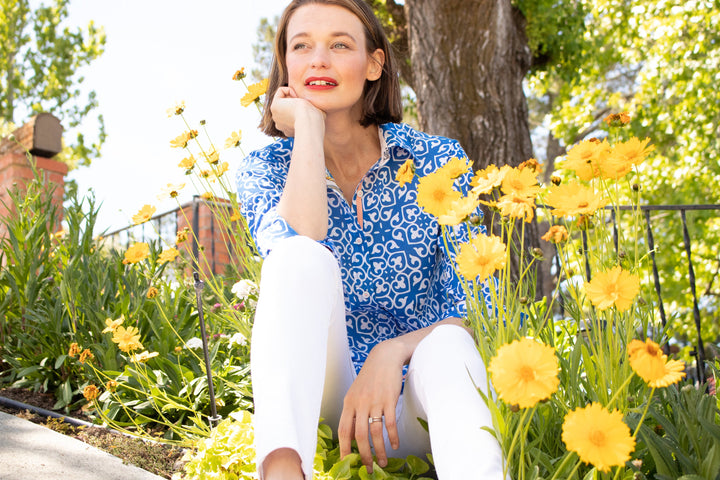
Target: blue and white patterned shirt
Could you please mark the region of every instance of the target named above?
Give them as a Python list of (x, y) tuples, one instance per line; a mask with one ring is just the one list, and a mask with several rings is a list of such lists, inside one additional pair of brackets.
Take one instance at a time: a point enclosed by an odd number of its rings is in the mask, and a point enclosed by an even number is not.
[[(338, 260), (342, 274), (346, 309), (347, 332), (355, 369), (359, 370), (373, 346), (385, 340), (422, 328), (449, 317), (464, 317), (466, 313), (464, 288), (453, 268), (455, 250), (449, 242), (468, 241), (468, 227), (464, 224), (448, 230), (446, 244), (436, 219), (422, 210), (417, 203), (417, 176), (427, 175), (448, 162), (453, 157), (462, 158), (466, 155), (457, 141), (421, 133), (404, 124), (383, 124), (379, 128), (382, 156), (369, 170), (358, 185), (350, 206), (328, 172), (327, 185), (329, 224), (327, 236), (321, 243), (329, 247)], [(238, 199), (261, 256), (266, 256), (278, 240), (297, 234), (276, 211), (286, 181), (294, 139), (286, 138), (253, 152), (242, 162), (237, 173)], [(412, 156), (416, 174), (413, 181), (401, 186), (395, 179), (399, 167)], [(471, 177), (469, 173), (457, 179), (455, 185), (463, 194), (467, 194)], [(489, 293), (484, 285), (486, 299)]]

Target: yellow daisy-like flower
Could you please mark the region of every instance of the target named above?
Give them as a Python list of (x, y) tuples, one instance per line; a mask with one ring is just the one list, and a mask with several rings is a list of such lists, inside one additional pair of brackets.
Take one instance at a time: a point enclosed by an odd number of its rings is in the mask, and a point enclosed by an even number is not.
[(599, 165), (600, 175), (603, 179), (612, 179), (616, 180), (623, 177), (632, 170), (633, 164), (620, 157), (609, 156)]
[(135, 327), (131, 326), (127, 328), (120, 326), (113, 333), (112, 341), (118, 344), (118, 348), (124, 352), (127, 353), (133, 350), (141, 349), (142, 345), (139, 340), (140, 338), (139, 330)]
[(169, 262), (174, 261), (179, 254), (179, 252), (176, 248), (172, 247), (162, 251), (158, 258), (158, 262), (160, 264)]
[(472, 194), (458, 199), (452, 202), (448, 208), (445, 214), (438, 216), (438, 223), (441, 225), (446, 225), (450, 226), (457, 225), (463, 221), (474, 212), (479, 204), (478, 196)]
[(504, 165), (499, 169), (494, 165), (490, 165), (486, 168), (475, 172), (475, 175), (471, 181), (471, 185), (474, 187), (472, 191), (477, 194), (486, 194), (491, 192), (495, 188), (500, 186), (505, 176), (511, 169), (508, 165)]
[(532, 170), (536, 175), (542, 173), (542, 165), (536, 158), (531, 158), (519, 164), (517, 168), (520, 170), (526, 169), (527, 168)]
[(241, 98), (241, 104), (244, 108), (248, 106), (258, 99), (261, 95), (265, 94), (270, 79), (266, 79), (248, 86), (248, 92)]
[(504, 268), (506, 263), (506, 246), (498, 236), (477, 235), (468, 242), (460, 244), (459, 251), (456, 260), (460, 274), (466, 279), (481, 282), (492, 275), (495, 271)]
[(439, 170), (419, 178), (417, 193), (417, 203), (428, 213), (436, 217), (446, 214), (453, 202), (461, 198), (461, 193), (453, 189), (453, 179), (444, 172)]
[(537, 180), (537, 175), (532, 169), (528, 168), (520, 169), (512, 168), (507, 172), (502, 181), (501, 186), (501, 191), (507, 195), (513, 195), (519, 197), (525, 197), (534, 199), (540, 191), (540, 187)]
[(223, 163), (218, 166), (217, 165), (217, 170), (215, 173), (216, 177), (220, 177), (229, 170), (229, 166), (228, 162), (223, 162)]
[(607, 271), (599, 273), (589, 282), (585, 284), (585, 291), (592, 304), (599, 310), (605, 310), (613, 306), (620, 312), (628, 310), (639, 292), (640, 286), (639, 277), (624, 270), (620, 266), (616, 266)]
[(239, 147), (241, 144), (242, 134), (242, 130), (233, 131), (229, 137), (226, 140), (224, 145), (226, 149), (230, 148)]
[(230, 217), (229, 216), (229, 221), (232, 222), (233, 222), (237, 221), (241, 219), (241, 214), (236, 209)]
[(124, 315), (121, 315), (120, 317), (114, 320), (108, 317), (105, 321), (106, 326), (105, 329), (103, 329), (102, 333), (114, 332), (124, 321), (125, 320)]
[(193, 169), (196, 163), (196, 160), (193, 155), (190, 155), (190, 156), (183, 159), (178, 165), (178, 167), (185, 169), (187, 171), (189, 171)]
[(609, 472), (612, 466), (622, 466), (630, 459), (635, 447), (635, 440), (631, 435), (629, 427), (623, 422), (621, 413), (617, 411), (610, 412), (606, 410), (599, 403), (592, 403), (586, 407), (577, 409), (567, 414), (562, 427), (562, 439), (568, 450), (576, 452), (582, 461), (594, 465), (599, 471)]
[(570, 217), (580, 215), (591, 215), (607, 205), (608, 201), (592, 189), (584, 186), (576, 182), (570, 182), (551, 187), (551, 188), (545, 199), (546, 203), (553, 208), (552, 214), (558, 216)]
[(608, 126), (612, 126), (616, 127), (625, 125), (630, 122), (630, 116), (627, 111), (622, 111), (624, 112), (610, 114), (603, 119), (603, 120)]
[(563, 226), (559, 225), (554, 225), (549, 228), (549, 230), (540, 238), (548, 242), (556, 243), (560, 243), (566, 241), (569, 236), (567, 229)]
[(553, 348), (529, 338), (524, 338), (500, 347), (490, 363), (489, 370), (492, 376), (493, 385), (500, 398), (509, 404), (525, 408), (534, 406), (537, 402), (547, 399), (557, 390), (559, 383), (559, 364)]
[(176, 244), (180, 244), (185, 242), (186, 241), (187, 241), (190, 230), (188, 227), (184, 227), (183, 229), (179, 230), (176, 234)]
[(444, 172), (444, 174), (454, 179), (471, 170), (471, 166), (467, 158), (452, 157), (447, 163), (439, 169)]
[(583, 141), (574, 146), (568, 151), (566, 160), (563, 165), (564, 168), (573, 170), (580, 179), (584, 181), (589, 181), (593, 178), (598, 176), (600, 172), (600, 165), (606, 158), (610, 150), (610, 146), (605, 140), (599, 141), (592, 139)]
[(106, 384), (105, 386), (106, 390), (113, 392), (115, 392), (117, 388), (118, 384), (118, 382), (114, 380), (109, 380)]
[(123, 264), (134, 264), (139, 262), (145, 259), (149, 256), (149, 245), (144, 242), (138, 242), (129, 247), (125, 253)]
[(96, 399), (99, 395), (99, 389), (94, 385), (87, 385), (83, 390), (83, 395), (88, 402), (91, 402)]
[(199, 196), (205, 200), (210, 201), (214, 199), (215, 197), (213, 193), (211, 192), (205, 191), (207, 192), (204, 192)]
[(241, 69), (236, 71), (233, 76), (232, 79), (232, 80), (237, 81), (244, 79), (246, 76), (244, 69), (245, 68), (241, 68)]
[(614, 145), (611, 152), (612, 157), (634, 165), (640, 164), (655, 148), (654, 146), (648, 146), (650, 139), (646, 137), (643, 141), (633, 137), (628, 140), (628, 141)]
[(158, 199), (175, 198), (179, 195), (179, 191), (185, 187), (185, 183), (177, 184), (172, 184), (168, 183), (166, 186), (161, 189), (161, 193), (162, 194), (158, 195)]
[(395, 177), (395, 179), (401, 187), (407, 183), (411, 182), (414, 176), (415, 170), (414, 164), (412, 158), (408, 158), (400, 167)]
[(147, 351), (143, 351), (142, 353), (136, 354), (131, 355), (130, 359), (132, 362), (143, 363), (147, 362), (150, 359), (154, 357), (158, 356), (158, 352), (153, 352), (151, 353)]
[(168, 117), (171, 117), (176, 115), (180, 115), (184, 112), (185, 106), (185, 105), (184, 101), (181, 101), (177, 103), (172, 107), (168, 109), (167, 110)]
[(156, 211), (156, 207), (146, 204), (134, 215), (132, 217), (133, 224), (137, 225), (141, 224), (150, 220)]
[(685, 375), (685, 366), (684, 362), (675, 360), (667, 360), (667, 356), (663, 352), (658, 344), (647, 338), (645, 342), (638, 340), (632, 340), (628, 346), (629, 362), (634, 371), (645, 381), (652, 387), (665, 387), (681, 380)]
[(79, 358), (79, 362), (82, 364), (89, 360), (93, 360), (95, 358), (93, 353), (88, 349), (85, 349), (80, 353)]
[(170, 141), (170, 146), (173, 148), (186, 148), (190, 140), (197, 137), (198, 133), (197, 130), (191, 130), (183, 133), (174, 139)]
[(219, 154), (216, 150), (212, 150), (208, 155), (207, 153), (207, 160), (210, 165), (216, 165), (219, 161)]
[(73, 358), (80, 353), (82, 349), (81, 348), (76, 342), (72, 342), (70, 346), (68, 352), (68, 356), (72, 358)]
[(535, 205), (533, 197), (528, 197), (513, 193), (500, 197), (493, 205), (499, 209), (502, 216), (521, 219), (525, 219), (525, 222), (530, 223), (534, 217), (535, 209)]
[(152, 299), (158, 296), (159, 292), (159, 290), (155, 287), (153, 286), (149, 288), (147, 293), (146, 294), (146, 298), (151, 299)]

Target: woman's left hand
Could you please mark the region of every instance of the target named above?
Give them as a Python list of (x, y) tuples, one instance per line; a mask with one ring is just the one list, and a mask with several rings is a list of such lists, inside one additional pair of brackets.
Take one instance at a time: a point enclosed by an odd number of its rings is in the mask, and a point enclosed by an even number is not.
[[(399, 443), (395, 413), (402, 385), (402, 371), (406, 356), (398, 345), (393, 344), (394, 339), (382, 342), (372, 349), (356, 379), (349, 389), (344, 399), (343, 409), (338, 429), (341, 459), (351, 452), (351, 440), (355, 438), (362, 461), (370, 474), (372, 470), (373, 460), (369, 440), (370, 435), (379, 464), (382, 468), (388, 464), (383, 435), (383, 423), (393, 449), (398, 449)], [(384, 418), (384, 421), (376, 421), (369, 423), (370, 418)]]

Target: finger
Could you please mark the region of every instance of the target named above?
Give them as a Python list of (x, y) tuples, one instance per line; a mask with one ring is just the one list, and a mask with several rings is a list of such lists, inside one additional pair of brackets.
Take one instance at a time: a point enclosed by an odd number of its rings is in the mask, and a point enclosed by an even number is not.
[(387, 431), (390, 444), (393, 449), (396, 450), (399, 448), (399, 437), (397, 429), (396, 417), (394, 409), (387, 409), (385, 416), (385, 428)]
[[(380, 467), (385, 467), (387, 464), (387, 456), (385, 450), (385, 446), (383, 434), (383, 421), (376, 421), (369, 424), (370, 433), (372, 437), (372, 442), (376, 456), (377, 456), (378, 462), (377, 462)], [(373, 418), (382, 418), (382, 414), (378, 415)]]
[(373, 460), (369, 441), (368, 422), (368, 414), (356, 418), (355, 426), (355, 437), (362, 462), (367, 468), (368, 473), (372, 473), (373, 469), (372, 470)]
[(351, 452), (351, 442), (353, 437), (355, 420), (353, 415), (348, 413), (343, 409), (338, 428), (338, 434), (341, 460), (343, 458)]

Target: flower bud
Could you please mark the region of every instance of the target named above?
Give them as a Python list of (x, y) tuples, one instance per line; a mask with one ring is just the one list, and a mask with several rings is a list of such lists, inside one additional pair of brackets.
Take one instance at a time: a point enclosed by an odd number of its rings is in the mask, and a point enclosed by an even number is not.
[(519, 298), (519, 303), (523, 305), (527, 304), (529, 300), (528, 297), (524, 296), (523, 296)]
[(632, 190), (636, 192), (640, 190), (640, 188), (639, 184), (635, 183), (631, 186)]

